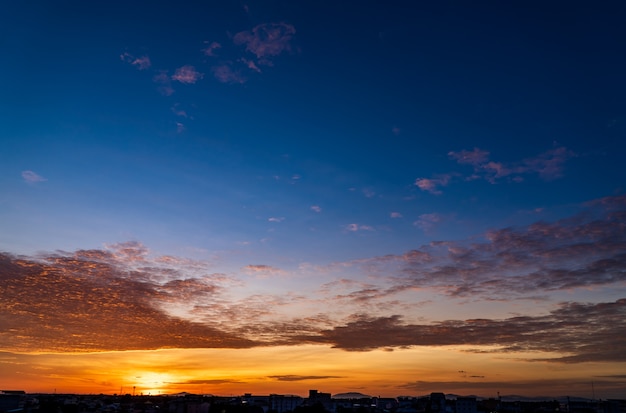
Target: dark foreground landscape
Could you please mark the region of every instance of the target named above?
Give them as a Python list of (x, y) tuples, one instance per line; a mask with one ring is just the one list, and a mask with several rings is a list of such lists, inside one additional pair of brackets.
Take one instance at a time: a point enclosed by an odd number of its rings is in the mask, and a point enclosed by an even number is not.
[(117, 395), (39, 394), (13, 390), (2, 390), (0, 394), (0, 413), (198, 413), (400, 413), (540, 413), (557, 412), (580, 413), (626, 413), (626, 399), (589, 399), (573, 397), (539, 398), (529, 398), (521, 396), (504, 396), (496, 398), (486, 398), (438, 393), (422, 396), (399, 396), (395, 398), (372, 397), (359, 393), (346, 393), (333, 395), (310, 389), (308, 397), (275, 394), (265, 395), (218, 396), (183, 393), (168, 395)]

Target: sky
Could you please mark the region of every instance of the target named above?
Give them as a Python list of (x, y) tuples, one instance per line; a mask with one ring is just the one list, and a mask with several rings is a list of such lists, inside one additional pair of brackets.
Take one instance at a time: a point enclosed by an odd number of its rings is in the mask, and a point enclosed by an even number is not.
[(333, 394), (354, 391), (375, 396), (421, 395), (437, 392), (494, 397), (498, 394), (623, 398), (626, 394), (626, 115), (626, 2), (372, 1), (37, 1), (5, 3), (0, 20), (0, 124), (0, 388), (32, 392), (125, 393), (284, 394), (307, 395), (310, 388)]

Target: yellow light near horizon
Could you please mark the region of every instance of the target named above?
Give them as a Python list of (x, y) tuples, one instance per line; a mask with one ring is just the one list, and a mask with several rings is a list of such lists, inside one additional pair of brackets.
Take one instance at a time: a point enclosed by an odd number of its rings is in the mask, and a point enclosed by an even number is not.
[(176, 377), (172, 374), (159, 372), (138, 372), (132, 377), (126, 379), (128, 383), (133, 383), (134, 392), (135, 394), (154, 395), (168, 392), (170, 384), (177, 381)]

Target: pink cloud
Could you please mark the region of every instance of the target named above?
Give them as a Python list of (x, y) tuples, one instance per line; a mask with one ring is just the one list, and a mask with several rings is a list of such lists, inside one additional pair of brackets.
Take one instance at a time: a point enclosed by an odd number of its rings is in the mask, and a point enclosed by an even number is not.
[(523, 162), (523, 167), (525, 171), (538, 173), (543, 178), (547, 180), (555, 179), (563, 175), (562, 173), (565, 161), (575, 156), (574, 152), (571, 151), (564, 147), (558, 147), (547, 151), (535, 157), (526, 159)]
[(30, 170), (24, 170), (26, 171), (22, 171), (21, 175), (25, 182), (29, 183), (30, 184), (35, 184), (35, 183), (47, 181), (47, 179)]
[(460, 164), (468, 164), (476, 166), (483, 164), (488, 160), (490, 152), (481, 150), (475, 147), (473, 151), (462, 150), (458, 152), (450, 151), (448, 154), (451, 158), (456, 160)]
[(177, 69), (172, 78), (172, 79), (185, 84), (193, 84), (203, 77), (203, 74), (197, 71), (194, 67), (189, 65), (185, 65)]
[(451, 175), (445, 174), (443, 175), (439, 175), (433, 178), (420, 178), (416, 179), (415, 184), (419, 188), (424, 191), (430, 192), (430, 193), (438, 195), (442, 193), (438, 188), (443, 186), (447, 186), (451, 179)]
[(213, 67), (212, 70), (215, 78), (219, 81), (223, 83), (238, 83), (243, 84), (247, 80), (237, 72), (233, 71), (233, 70), (227, 63), (222, 65)]
[(418, 220), (416, 220), (413, 224), (418, 227), (424, 231), (428, 231), (434, 228), (436, 225), (442, 221), (442, 215), (435, 213), (431, 213), (425, 214), (420, 215)]
[(185, 127), (183, 123), (177, 122), (176, 123), (176, 129), (179, 134), (185, 131)]
[(364, 231), (374, 231), (374, 228), (370, 226), (359, 224), (353, 223), (345, 226), (346, 230), (351, 232)]
[(126, 52), (119, 56), (121, 60), (132, 65), (136, 67), (140, 70), (145, 70), (151, 67), (151, 62), (148, 56), (142, 56), (137, 58)]
[(255, 71), (259, 73), (261, 73), (261, 69), (256, 65), (254, 61), (248, 60), (244, 58), (243, 57), (240, 61), (245, 64), (248, 68)]
[(290, 41), (295, 33), (295, 29), (292, 25), (285, 23), (270, 23), (258, 25), (250, 31), (243, 31), (236, 34), (233, 39), (234, 43), (238, 45), (246, 45), (246, 50), (256, 55), (257, 59), (264, 59), (281, 54), (284, 51), (291, 51), (291, 46)]
[(401, 218), (404, 216), (401, 213), (397, 212), (391, 212), (390, 215), (391, 218)]
[(171, 85), (171, 80), (169, 76), (166, 71), (159, 71), (153, 78), (154, 82), (161, 85), (157, 89), (162, 95), (167, 96), (171, 96), (175, 92)]
[(214, 51), (222, 47), (220, 43), (216, 42), (211, 42), (207, 48), (203, 49), (204, 54), (208, 56), (215, 56), (215, 55)]

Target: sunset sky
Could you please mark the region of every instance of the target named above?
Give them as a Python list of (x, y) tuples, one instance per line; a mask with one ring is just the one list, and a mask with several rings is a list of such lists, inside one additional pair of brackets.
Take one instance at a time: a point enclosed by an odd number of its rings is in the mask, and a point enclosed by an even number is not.
[(504, 394), (625, 398), (626, 392), (626, 2), (333, 1), (77, 1), (7, 1), (0, 16), (0, 122), (0, 388), (36, 392), (136, 393), (307, 394), (310, 388), (333, 394), (354, 391), (376, 396), (421, 395), (436, 391), (488, 397)]

